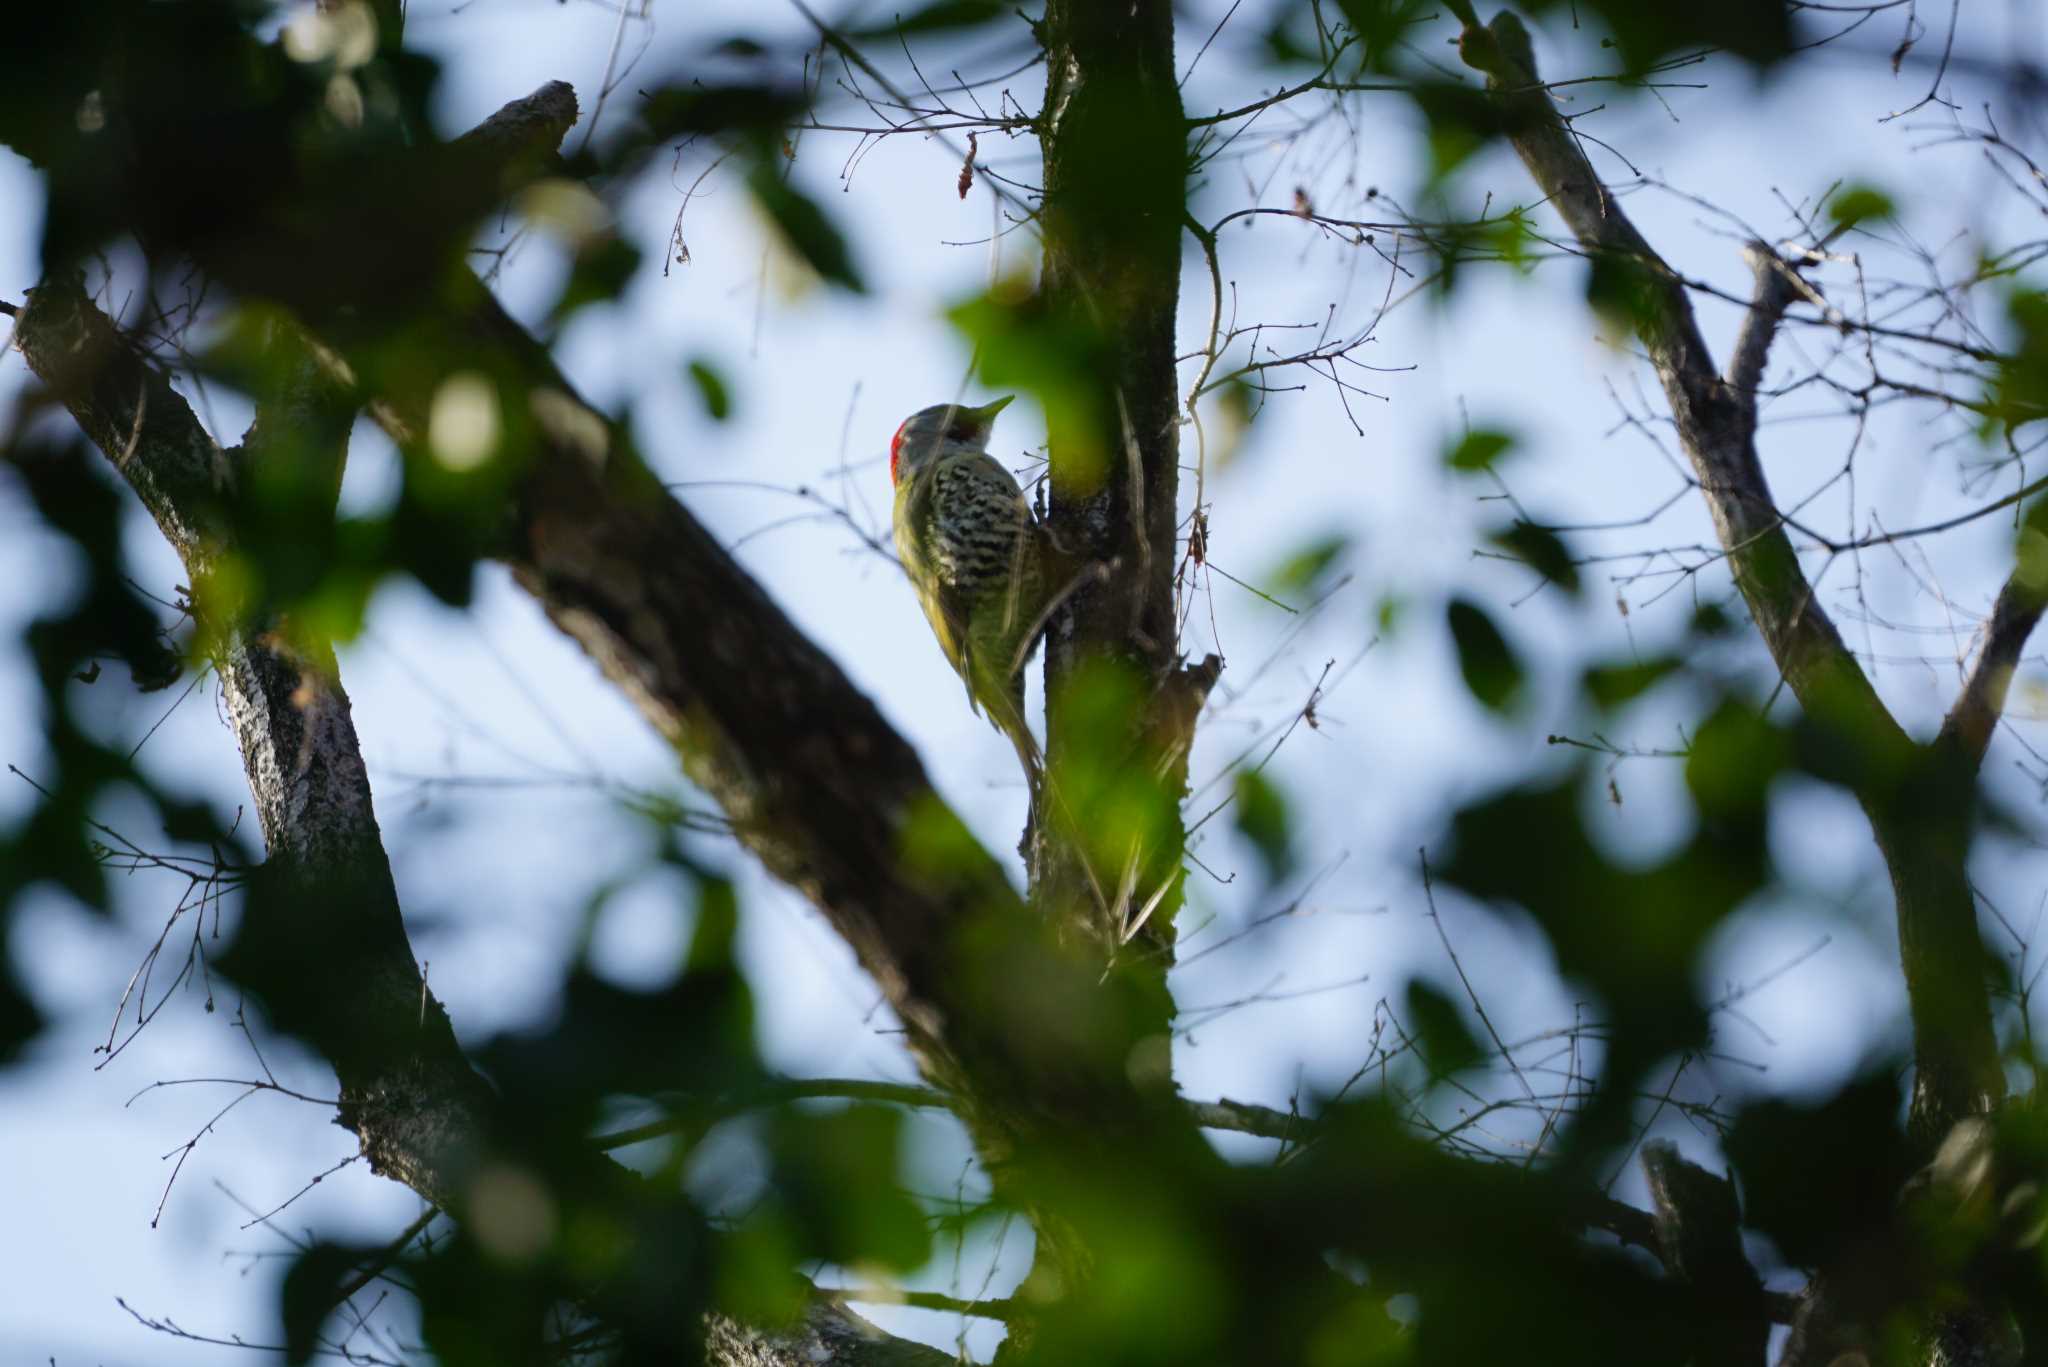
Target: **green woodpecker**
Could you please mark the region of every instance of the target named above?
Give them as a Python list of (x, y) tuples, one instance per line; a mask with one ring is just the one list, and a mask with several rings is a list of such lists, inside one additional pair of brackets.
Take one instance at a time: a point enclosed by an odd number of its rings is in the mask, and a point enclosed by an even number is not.
[(1023, 667), (1037, 643), (1048, 589), (1044, 534), (1013, 475), (985, 451), (995, 416), (1011, 399), (1006, 397), (978, 408), (943, 403), (922, 409), (903, 422), (890, 443), (894, 539), (902, 563), (945, 656), (967, 688), (971, 708), (981, 712), (1012, 742), (1035, 794), (1039, 778), (1040, 754), (1025, 720)]

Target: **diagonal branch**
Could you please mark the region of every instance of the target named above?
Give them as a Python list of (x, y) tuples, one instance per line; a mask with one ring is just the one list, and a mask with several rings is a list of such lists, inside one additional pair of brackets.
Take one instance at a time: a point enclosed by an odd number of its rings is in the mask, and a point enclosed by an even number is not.
[(1766, 250), (1752, 249), (1757, 285), (1726, 381), (1717, 373), (1681, 279), (1644, 239), (1600, 178), (1517, 54), (1490, 29), (1466, 27), (1460, 41), (1466, 63), (1487, 72), (1505, 113), (1510, 140), (1534, 179), (1627, 307), (1673, 411), (1683, 448), (1694, 468), (1739, 588), (1785, 681), (1810, 713), (1835, 716), (1875, 740), (1897, 746), (1905, 739), (1822, 608), (1796, 559), (1755, 450), (1756, 384), (1782, 314), (1791, 299), (1789, 269)]
[(2003, 710), (2012, 677), (2025, 646), (2048, 603), (2037, 567), (2023, 564), (2012, 572), (1999, 594), (1984, 628), (1979, 654), (1939, 733), (1941, 742), (1954, 748), (1973, 772), (1979, 768)]
[[(217, 633), (214, 657), (270, 859), (251, 899), (228, 968), (265, 998), (279, 1026), (307, 1037), (335, 1066), (342, 1099), (336, 1119), (356, 1135), (375, 1172), (406, 1184), (434, 1205), (462, 1209), (471, 1165), (486, 1146), (488, 1090), (462, 1053), (444, 1009), (422, 981), (405, 930), (352, 718), (330, 653), (307, 654), (275, 630), (229, 629)], [(200, 587), (235, 540), (223, 510), (250, 462), (306, 458), (337, 479), (352, 403), (331, 385), (328, 368), (295, 363), (280, 391), (263, 399), (244, 445), (223, 451), (160, 372), (87, 300), (74, 280), (37, 288), (21, 315), (15, 338), (27, 361), (135, 490)], [(792, 1326), (760, 1329), (714, 1314), (706, 1319), (708, 1360), (738, 1367), (936, 1367), (951, 1356), (887, 1334), (832, 1300), (819, 1296)], [(296, 340), (280, 327), (271, 344), (290, 349)]]
[(1983, 949), (1965, 873), (1973, 767), (1959, 774), (1945, 756), (1913, 744), (1894, 719), (1815, 597), (1776, 508), (1756, 450), (1757, 387), (1778, 322), (1799, 286), (1791, 265), (1759, 243), (1750, 248), (1756, 288), (1725, 379), (1717, 373), (1696, 322), (1683, 280), (1644, 239), (1602, 181), (1539, 85), (1527, 30), (1508, 12), (1481, 28), (1469, 4), (1459, 4), (1461, 57), (1487, 75), (1510, 141), (1542, 193), (1553, 203), (1594, 263), (1596, 293), (1616, 301), (1649, 354), (1735, 577), (1769, 653), (1812, 725), (1828, 734), (1851, 763), (1845, 778), (1867, 813), (1895, 888), (1901, 955), (1913, 1018), (1916, 1062), (1913, 1128), (1929, 1143), (2004, 1094), (1982, 971)]

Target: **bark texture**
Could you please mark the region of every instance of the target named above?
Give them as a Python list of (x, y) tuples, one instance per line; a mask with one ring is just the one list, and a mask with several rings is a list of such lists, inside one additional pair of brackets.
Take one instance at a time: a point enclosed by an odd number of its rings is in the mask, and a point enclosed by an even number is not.
[[(1144, 931), (1147, 945), (1170, 950), (1173, 917), (1180, 902), (1181, 802), (1195, 718), (1222, 665), (1215, 657), (1190, 670), (1179, 665), (1174, 587), (1178, 508), (1178, 418), (1176, 326), (1187, 166), (1186, 129), (1174, 67), (1172, 6), (1165, 0), (1106, 5), (1087, 0), (1051, 0), (1038, 30), (1046, 47), (1048, 80), (1041, 130), (1045, 184), (1043, 297), (1067, 337), (1093, 361), (1083, 393), (1052, 411), (1049, 525), (1060, 548), (1088, 571), (1049, 628), (1046, 658), (1050, 784), (1032, 859), (1035, 898), (1054, 917), (1115, 948)], [(1090, 840), (1105, 827), (1101, 811), (1121, 803), (1142, 814), (1113, 840)], [(1119, 772), (1137, 780), (1121, 786), (1110, 775)]]
[(1173, 63), (1173, 13), (1165, 0), (1106, 6), (1087, 0), (1052, 0), (1044, 17), (1048, 79), (1043, 126), (1045, 258), (1044, 289), (1052, 309), (1104, 349), (1107, 365), (1087, 406), (1053, 432), (1052, 529), (1070, 551), (1113, 568), (1107, 577), (1081, 587), (1054, 626), (1059, 674), (1091, 655), (1128, 660), (1156, 680), (1174, 663), (1172, 571), (1177, 519), (1176, 317), (1186, 165), (1185, 130)]
[(747, 1327), (722, 1315), (709, 1321), (706, 1348), (707, 1359), (718, 1367), (947, 1367), (957, 1359), (926, 1345), (890, 1336), (857, 1315), (830, 1301), (820, 1301), (810, 1308), (799, 1325), (789, 1330), (766, 1331)]

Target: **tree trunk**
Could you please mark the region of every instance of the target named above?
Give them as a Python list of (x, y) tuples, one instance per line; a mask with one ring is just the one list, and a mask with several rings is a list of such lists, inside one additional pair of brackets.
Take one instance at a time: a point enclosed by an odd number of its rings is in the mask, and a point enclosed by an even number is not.
[(1174, 70), (1172, 6), (1165, 0), (1106, 6), (1090, 0), (1052, 0), (1039, 31), (1047, 51), (1048, 88), (1041, 132), (1045, 175), (1043, 296), (1063, 340), (1087, 358), (1081, 392), (1049, 404), (1052, 534), (1077, 571), (1071, 595), (1050, 623), (1046, 661), (1050, 775), (1032, 858), (1035, 898), (1062, 924), (1083, 927), (1111, 950), (1130, 941), (1142, 922), (1148, 947), (1168, 946), (1178, 902), (1187, 747), (1195, 718), (1220, 661), (1190, 672), (1179, 667), (1174, 585), (1178, 515), (1178, 421), (1176, 323), (1187, 161), (1186, 132)]

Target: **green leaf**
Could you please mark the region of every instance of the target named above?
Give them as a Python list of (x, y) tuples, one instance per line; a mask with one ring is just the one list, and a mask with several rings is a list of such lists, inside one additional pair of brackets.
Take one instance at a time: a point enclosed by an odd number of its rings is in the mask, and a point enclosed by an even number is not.
[(1338, 0), (1338, 7), (1359, 42), (1360, 69), (1385, 72), (1393, 69), (1393, 59), (1403, 42), (1409, 38), (1411, 28), (1435, 8), (1414, 0)]
[(828, 1113), (785, 1108), (772, 1119), (770, 1139), (778, 1194), (808, 1256), (847, 1265), (875, 1263), (901, 1272), (917, 1266), (930, 1255), (930, 1241), (923, 1215), (903, 1188), (899, 1164), (901, 1117), (897, 1111), (877, 1105), (856, 1105)]
[(1509, 130), (1499, 103), (1478, 87), (1458, 81), (1428, 80), (1417, 82), (1409, 93), (1426, 122), (1431, 182), (1440, 182), (1453, 171)]
[(296, 1259), (285, 1274), (281, 1299), (286, 1361), (297, 1364), (309, 1361), (318, 1347), (318, 1332), (328, 1315), (338, 1307), (338, 1294), (345, 1278), (377, 1253), (377, 1248), (316, 1242)]
[(705, 360), (698, 358), (689, 363), (687, 372), (704, 404), (708, 414), (715, 421), (723, 422), (731, 415), (732, 403), (730, 391), (723, 377)]
[(1507, 528), (1494, 532), (1490, 538), (1493, 543), (1536, 570), (1546, 580), (1575, 595), (1581, 590), (1581, 580), (1570, 550), (1557, 534), (1544, 527), (1518, 520)]
[(1103, 402), (1101, 376), (1115, 372), (1116, 343), (1101, 320), (1078, 317), (1076, 311), (1056, 311), (1045, 296), (1014, 280), (1003, 280), (986, 292), (954, 304), (946, 316), (978, 353), (980, 377), (992, 387), (1025, 389), (1037, 398), (1045, 414), (1051, 445), (1065, 452), (1065, 461), (1054, 473), (1076, 497), (1085, 497), (1122, 467), (1116, 418)]
[(1681, 663), (1674, 656), (1660, 656), (1649, 660), (1610, 665), (1592, 665), (1584, 671), (1581, 687), (1597, 706), (1606, 709), (1617, 707), (1640, 696), (1679, 668)]
[(2017, 339), (1999, 364), (1992, 380), (1987, 423), (2002, 423), (2008, 430), (2048, 417), (2048, 292), (2023, 290), (2015, 292), (2008, 301), (2007, 314)]
[(1769, 1235), (1789, 1261), (1811, 1267), (1831, 1262), (1843, 1249), (1883, 1238), (1897, 1212), (1899, 1187), (1917, 1161), (1898, 1123), (1902, 1105), (1895, 1076), (1889, 1070), (1870, 1073), (1816, 1104), (1771, 1098), (1744, 1108), (1724, 1143), (1743, 1190), (1745, 1222)]
[(1467, 431), (1456, 444), (1446, 451), (1444, 457), (1445, 464), (1453, 469), (1466, 472), (1480, 472), (1490, 469), (1497, 460), (1515, 448), (1518, 440), (1511, 434), (1497, 429), (1478, 428)]
[(1299, 548), (1278, 566), (1267, 578), (1275, 596), (1293, 595), (1307, 597), (1320, 587), (1337, 561), (1350, 547), (1352, 538), (1340, 532), (1314, 539)]
[(1444, 880), (1481, 899), (1518, 903), (1535, 919), (1554, 948), (1559, 969), (1591, 986), (1606, 1001), (1610, 1046), (1599, 1096), (1575, 1120), (1571, 1143), (1623, 1143), (1634, 1132), (1633, 1082), (1676, 1049), (1696, 1047), (1706, 1039), (1707, 1013), (1698, 999), (1697, 957), (1717, 926), (1768, 879), (1768, 857), (1762, 826), (1700, 824), (1688, 846), (1651, 868), (1617, 864), (1588, 836), (1584, 795), (1590, 767), (1582, 765), (1555, 784), (1510, 790), (1462, 809), (1455, 818), (1451, 858), (1437, 866)]
[(1838, 226), (1854, 226), (1867, 220), (1889, 219), (1895, 216), (1895, 206), (1891, 198), (1881, 190), (1865, 184), (1850, 184), (1840, 189), (1828, 202), (1827, 209), (1830, 220)]
[(889, 24), (872, 26), (847, 34), (853, 40), (864, 41), (982, 26), (998, 20), (1014, 17), (1012, 9), (996, 0), (933, 0), (907, 15), (898, 15)]
[(1394, 593), (1382, 594), (1375, 606), (1373, 620), (1376, 635), (1383, 639), (1389, 639), (1399, 630), (1406, 615), (1408, 605), (1405, 599)]
[(1521, 7), (1534, 14), (1556, 13), (1560, 23), (1579, 29), (1587, 12), (1597, 15), (1612, 36), (1602, 38), (1600, 46), (1619, 52), (1628, 76), (1640, 76), (1665, 57), (1702, 48), (1722, 50), (1763, 67), (1790, 55), (1794, 35), (1789, 0), (1718, 0), (1704, 4), (1645, 3), (1639, 0), (1529, 0)]
[(1261, 772), (1247, 769), (1239, 772), (1235, 785), (1234, 817), (1237, 830), (1254, 847), (1262, 861), (1268, 882), (1279, 882), (1292, 872), (1296, 862), (1292, 837), (1292, 818), (1286, 798)]
[(1406, 996), (1407, 1023), (1414, 1033), (1432, 1077), (1441, 1078), (1477, 1065), (1484, 1055), (1480, 1044), (1467, 1025), (1457, 1004), (1447, 994), (1420, 978), (1409, 981)]
[(1592, 254), (1585, 293), (1589, 304), (1613, 331), (1644, 337), (1654, 336), (1664, 323), (1667, 301), (1662, 280), (1641, 260), (1624, 252), (1609, 250)]
[(1533, 273), (1540, 260), (1539, 254), (1546, 246), (1525, 213), (1518, 207), (1502, 217), (1488, 222), (1482, 230), (1482, 238), (1491, 250), (1505, 263), (1524, 275)]
[(1688, 631), (1697, 636), (1711, 638), (1725, 637), (1736, 629), (1736, 624), (1720, 604), (1710, 601), (1703, 601), (1696, 607), (1688, 624)]
[(866, 291), (843, 235), (816, 203), (784, 179), (774, 165), (763, 158), (749, 174), (747, 183), (756, 201), (778, 229), (788, 245), (824, 279), (859, 294)]
[(645, 141), (664, 144), (694, 135), (749, 130), (762, 134), (785, 126), (803, 110), (805, 102), (799, 91), (763, 86), (705, 86), (694, 84), (661, 88), (649, 93), (641, 103), (640, 116)]
[(1472, 602), (1461, 598), (1452, 601), (1447, 608), (1447, 624), (1452, 635), (1464, 681), (1476, 700), (1495, 712), (1507, 712), (1517, 700), (1526, 678), (1519, 659), (1487, 614)]
[(1751, 707), (1732, 699), (1726, 701), (1696, 730), (1686, 764), (1686, 782), (1703, 815), (1715, 819), (1735, 819), (1760, 823), (1770, 781), (1793, 759), (1790, 738)]
[(607, 235), (594, 241), (577, 254), (569, 276), (549, 315), (550, 326), (557, 326), (578, 311), (591, 305), (615, 302), (623, 293), (641, 263), (641, 252), (624, 238)]

